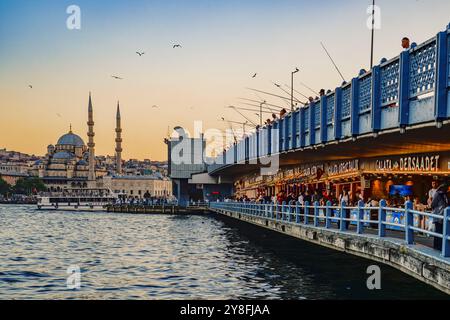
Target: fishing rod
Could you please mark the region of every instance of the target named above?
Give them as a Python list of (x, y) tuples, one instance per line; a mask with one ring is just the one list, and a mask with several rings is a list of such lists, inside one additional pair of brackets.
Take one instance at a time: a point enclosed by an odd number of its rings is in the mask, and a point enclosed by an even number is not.
[(331, 56), (328, 51), (325, 47), (323, 43), (321, 41), (320, 43), (322, 47), (323, 48), (330, 59), (337, 71), (343, 80), (345, 83), (346, 81), (341, 72), (339, 69)]
[(250, 119), (242, 113), (234, 106), (228, 106), (228, 108), (235, 110), (235, 111), (248, 121), (256, 127), (256, 124)]
[[(272, 82), (275, 86), (284, 92), (289, 95), (290, 95), (292, 94), (288, 92), (281, 87), (281, 85), (276, 84), (278, 83)], [(298, 103), (305, 104), (299, 100), (295, 97), (293, 97), (293, 101), (294, 100)]]
[[(281, 110), (282, 109), (284, 109), (284, 107), (283, 107), (269, 103), (265, 102), (264, 103), (267, 107), (264, 108), (271, 110), (273, 113), (273, 109), (269, 107), (271, 106), (277, 108)], [(248, 101), (257, 103), (260, 104), (258, 103), (263, 103), (263, 101), (261, 101), (245, 98), (237, 98), (239, 99)]]
[(247, 88), (245, 89), (251, 90), (253, 91), (262, 93), (268, 95), (280, 98), (280, 99), (284, 99), (284, 101), (289, 101), (292, 99), (290, 98), (289, 98), (275, 94), (271, 93), (256, 89), (252, 88)]
[[(236, 107), (237, 109), (245, 111), (259, 112), (260, 110), (255, 109), (251, 109), (240, 107)], [(241, 103), (244, 104), (255, 107), (259, 107), (259, 105), (255, 105), (247, 103)], [(266, 111), (268, 110), (263, 110), (262, 112), (267, 114), (271, 114), (274, 112)]]
[(292, 88), (286, 84), (285, 85), (286, 87), (290, 89), (292, 89), (297, 93), (304, 97), (305, 99), (309, 99), (309, 97), (303, 94), (295, 89)]

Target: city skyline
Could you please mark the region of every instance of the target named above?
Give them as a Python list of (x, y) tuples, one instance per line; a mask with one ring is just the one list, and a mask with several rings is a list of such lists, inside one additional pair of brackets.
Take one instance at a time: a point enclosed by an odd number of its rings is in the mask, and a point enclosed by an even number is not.
[[(81, 30), (67, 30), (66, 25), (68, 1), (55, 2), (3, 1), (0, 5), (0, 27), (1, 49), (0, 100), (3, 106), (0, 131), (2, 148), (43, 155), (47, 144), (52, 143), (72, 125), (73, 131), (87, 141), (87, 112), (88, 92), (92, 91), (96, 128), (97, 154), (114, 154), (114, 133), (117, 99), (121, 102), (124, 158), (165, 160), (168, 152), (163, 141), (168, 129), (178, 125), (191, 129), (195, 120), (204, 120), (204, 128), (226, 128), (225, 123), (217, 121), (222, 117), (240, 121), (239, 116), (224, 107), (238, 103), (238, 97), (260, 99), (245, 88), (252, 87), (280, 94), (271, 82), (289, 83), (291, 71), (298, 66), (301, 72), (295, 77), (315, 89), (333, 89), (342, 82), (320, 46), (322, 40), (347, 79), (357, 75), (360, 68), (369, 69), (370, 45), (370, 30), (366, 27), (367, 9), (371, 1), (323, 2), (287, 1), (267, 1), (218, 1), (213, 4), (205, 1), (180, 2), (116, 1), (100, 2), (78, 1), (74, 3), (81, 8)], [(406, 35), (419, 44), (447, 26), (450, 4), (442, 1), (379, 1), (381, 15), (381, 30), (376, 30), (375, 47), (375, 65), (383, 57), (390, 58), (400, 54), (400, 39)], [(308, 91), (300, 86), (295, 88), (308, 96)], [(257, 119), (253, 113), (247, 113), (256, 123)], [(437, 12), (433, 9), (437, 3), (441, 9)], [(141, 57), (135, 52), (146, 52)], [(179, 43), (182, 48), (172, 48)], [(276, 104), (281, 100), (271, 99)], [(113, 75), (124, 79), (113, 79)]]

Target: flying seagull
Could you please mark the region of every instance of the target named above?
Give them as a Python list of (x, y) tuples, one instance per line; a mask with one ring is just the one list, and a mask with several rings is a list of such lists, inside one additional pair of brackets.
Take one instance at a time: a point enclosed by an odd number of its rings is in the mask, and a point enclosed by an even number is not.
[(31, 89), (34, 87), (31, 85), (27, 86)]
[(61, 114), (57, 113), (56, 114), (60, 119), (62, 117)]
[(159, 108), (159, 106), (155, 105), (153, 105), (152, 108)]
[(179, 44), (175, 44), (174, 46), (173, 44), (173, 48), (181, 48), (183, 47)]
[(256, 72), (252, 77), (252, 78), (256, 78), (257, 74)]
[(117, 80), (123, 80), (123, 78), (116, 76), (112, 75), (114, 76), (111, 77)]
[(136, 54), (140, 56), (140, 57), (146, 53), (144, 52), (140, 52), (136, 51)]

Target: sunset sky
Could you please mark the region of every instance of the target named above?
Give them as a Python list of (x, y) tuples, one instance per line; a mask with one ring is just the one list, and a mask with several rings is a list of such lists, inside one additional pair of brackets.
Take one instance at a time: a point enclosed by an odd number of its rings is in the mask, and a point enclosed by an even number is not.
[[(192, 128), (194, 120), (204, 120), (204, 128), (226, 128), (220, 117), (241, 121), (240, 117), (225, 106), (239, 104), (239, 97), (259, 100), (246, 86), (285, 95), (270, 82), (290, 83), (290, 72), (298, 66), (302, 71), (295, 77), (315, 89), (333, 89), (342, 82), (319, 44), (322, 40), (348, 80), (362, 68), (368, 69), (370, 53), (370, 30), (366, 27), (368, 0), (201, 0), (155, 1), (133, 0), (102, 1), (98, 0), (0, 0), (0, 148), (43, 155), (49, 143), (55, 144), (58, 138), (69, 130), (69, 126), (86, 141), (88, 93), (92, 91), (96, 138), (96, 154), (114, 154), (115, 111), (117, 100), (121, 102), (124, 158), (166, 160), (166, 148), (163, 141), (169, 127), (180, 126)], [(445, 28), (450, 21), (450, 0), (377, 0), (381, 10), (381, 30), (376, 31), (375, 63), (383, 57), (390, 58), (400, 54), (401, 37), (408, 36), (417, 43), (423, 42)], [(81, 8), (81, 30), (66, 29), (66, 8), (73, 3)], [(280, 99), (265, 97), (272, 103), (286, 105)], [(308, 90), (298, 84), (295, 88), (309, 96)], [(111, 75), (121, 76), (124, 80), (114, 80)], [(247, 114), (257, 122), (254, 111)], [(173, 44), (181, 44), (182, 48), (172, 49)], [(145, 51), (140, 58), (135, 51)]]

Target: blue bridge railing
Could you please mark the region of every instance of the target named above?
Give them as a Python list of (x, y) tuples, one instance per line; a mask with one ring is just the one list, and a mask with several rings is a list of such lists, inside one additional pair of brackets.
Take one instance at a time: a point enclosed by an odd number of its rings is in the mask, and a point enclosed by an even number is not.
[[(237, 202), (211, 202), (209, 207), (223, 213), (230, 212), (250, 216), (259, 217), (273, 221), (301, 225), (309, 225), (319, 228), (334, 229), (340, 232), (364, 234), (368, 226), (376, 226), (380, 238), (386, 237), (386, 229), (396, 230), (404, 233), (405, 244), (412, 245), (414, 241), (415, 235), (419, 233), (442, 239), (442, 257), (450, 257), (450, 207), (445, 210), (443, 216), (425, 212), (413, 210), (413, 203), (408, 200), (403, 208), (392, 208), (386, 206), (386, 200), (381, 200), (378, 207), (366, 207), (362, 201), (355, 207), (346, 206), (346, 202), (342, 202), (340, 206), (334, 206), (329, 201), (325, 206), (321, 206), (318, 202), (311, 204), (307, 202), (303, 205), (298, 204), (289, 204)], [(443, 232), (441, 233), (426, 229), (418, 222), (422, 219), (434, 219), (443, 223)], [(377, 220), (371, 219), (372, 213), (376, 213)], [(356, 228), (349, 228), (350, 225), (356, 225)]]
[[(403, 128), (425, 123), (435, 123), (439, 125), (450, 118), (449, 90), (450, 86), (450, 23), (447, 30), (440, 32), (434, 37), (419, 45), (413, 44), (409, 50), (404, 51), (398, 56), (390, 60), (385, 59), (368, 71), (362, 70), (358, 76), (309, 104), (290, 113), (238, 142), (216, 158), (216, 165), (208, 167), (210, 173), (220, 169), (224, 166), (240, 163), (275, 154), (322, 145), (330, 142), (352, 138), (368, 134), (375, 134), (381, 131), (396, 128)], [(277, 133), (260, 134), (266, 129)]]

